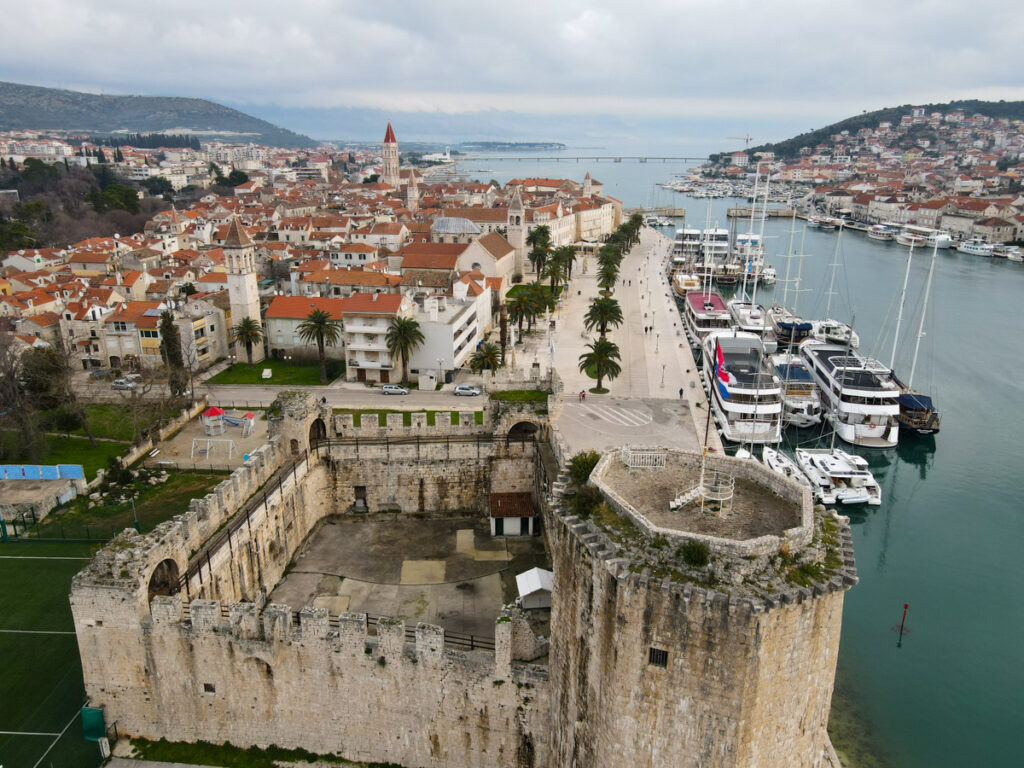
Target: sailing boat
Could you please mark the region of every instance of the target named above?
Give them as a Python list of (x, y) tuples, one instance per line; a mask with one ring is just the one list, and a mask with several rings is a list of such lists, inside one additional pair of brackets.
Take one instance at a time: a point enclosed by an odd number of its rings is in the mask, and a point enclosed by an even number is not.
[(923, 331), (928, 301), (938, 247), (937, 242), (933, 247), (933, 252), (926, 283), (919, 327), (916, 340), (910, 375), (898, 399), (900, 411), (896, 418), (900, 425), (902, 434), (933, 435), (939, 432), (941, 419), (939, 411), (935, 407), (931, 397), (922, 394), (913, 389), (913, 382), (921, 339), (924, 335)]

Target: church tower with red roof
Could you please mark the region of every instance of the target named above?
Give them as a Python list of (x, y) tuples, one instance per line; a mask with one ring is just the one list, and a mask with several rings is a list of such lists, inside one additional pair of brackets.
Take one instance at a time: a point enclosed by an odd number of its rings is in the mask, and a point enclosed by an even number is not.
[(383, 144), (383, 165), (380, 181), (393, 187), (398, 190), (400, 184), (399, 167), (399, 155), (398, 144), (390, 121), (387, 126), (386, 132)]

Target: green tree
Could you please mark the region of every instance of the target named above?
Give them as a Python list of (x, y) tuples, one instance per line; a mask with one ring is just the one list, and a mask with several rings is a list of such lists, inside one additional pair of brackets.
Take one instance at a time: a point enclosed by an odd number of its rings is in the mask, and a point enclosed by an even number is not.
[(329, 312), (315, 308), (297, 328), (300, 339), (307, 344), (315, 343), (317, 345), (320, 371), (320, 384), (327, 384), (325, 345), (335, 346), (342, 340), (342, 326), (340, 321), (333, 318)]
[(494, 344), (489, 342), (485, 342), (476, 349), (471, 356), (469, 361), (471, 370), (476, 374), (483, 370), (497, 370), (501, 364), (499, 348)]
[(160, 346), (161, 355), (169, 372), (184, 368), (184, 364), (179, 331), (174, 322), (174, 315), (169, 309), (161, 312), (159, 324)]
[(619, 274), (619, 268), (611, 263), (600, 265), (597, 274), (597, 285), (604, 291), (605, 296), (609, 296), (612, 289), (618, 280)]
[(408, 386), (408, 361), (411, 354), (425, 342), (425, 337), (418, 322), (414, 319), (396, 316), (392, 320), (387, 331), (385, 339), (386, 345), (391, 355), (401, 357), (402, 365), (402, 384)]
[(584, 319), (584, 324), (588, 331), (597, 329), (602, 339), (606, 337), (607, 329), (609, 325), (616, 327), (620, 326), (624, 320), (621, 308), (617, 300), (610, 297), (596, 297), (592, 301)]
[(528, 258), (533, 266), (536, 273), (540, 276), (551, 250), (551, 239), (550, 230), (547, 225), (540, 225), (528, 233), (526, 239), (526, 244), (531, 248)]
[(509, 319), (512, 323), (517, 324), (520, 337), (522, 336), (522, 328), (524, 321), (529, 317), (528, 302), (528, 298), (525, 294), (521, 293), (507, 299), (506, 303)]
[(605, 339), (599, 339), (586, 346), (589, 351), (579, 357), (579, 371), (586, 373), (590, 373), (595, 376), (597, 383), (596, 388), (591, 391), (600, 392), (605, 391), (602, 385), (604, 378), (614, 379), (621, 373), (620, 358), (620, 352), (618, 346), (612, 342)]
[(576, 454), (570, 459), (568, 467), (570, 478), (577, 488), (581, 488), (585, 486), (593, 470), (601, 458), (601, 454), (593, 450), (587, 450)]
[(240, 343), (245, 347), (249, 369), (253, 368), (253, 346), (261, 342), (263, 336), (263, 332), (260, 323), (251, 317), (245, 316), (234, 328), (234, 335), (236, 344)]
[(245, 183), (249, 181), (249, 175), (240, 170), (232, 170), (227, 177), (226, 180), (227, 185), (234, 187)]

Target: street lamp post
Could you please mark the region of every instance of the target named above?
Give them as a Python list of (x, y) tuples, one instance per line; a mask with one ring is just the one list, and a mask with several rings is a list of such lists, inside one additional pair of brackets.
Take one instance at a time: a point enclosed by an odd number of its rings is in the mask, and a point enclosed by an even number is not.
[(661, 382), (660, 384), (661, 388), (664, 388), (664, 381), (665, 375), (666, 365), (664, 362), (662, 365), (662, 373)]
[(443, 370), (443, 358), (437, 358), (438, 370), (438, 383), (443, 385), (443, 377), (444, 379)]
[(656, 332), (656, 352), (657, 354), (660, 350), (660, 332)]

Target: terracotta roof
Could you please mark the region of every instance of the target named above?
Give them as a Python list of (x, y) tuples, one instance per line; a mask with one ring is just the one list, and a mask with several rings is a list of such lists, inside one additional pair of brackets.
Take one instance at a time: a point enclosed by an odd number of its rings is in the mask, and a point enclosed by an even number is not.
[(394, 133), (392, 126), (390, 122), (388, 122), (386, 133), (384, 139), (384, 143), (398, 143)]
[(312, 311), (318, 309), (328, 312), (333, 319), (340, 320), (342, 316), (343, 306), (343, 299), (323, 297), (306, 297), (276, 296), (266, 311), (266, 318), (304, 319), (308, 317)]
[(404, 297), (400, 294), (384, 294), (356, 293), (350, 297), (338, 300), (343, 302), (343, 311), (347, 314), (351, 313), (362, 314), (396, 314), (399, 310)]
[(513, 252), (514, 248), (510, 245), (506, 239), (496, 232), (493, 232), (478, 239), (479, 244), (483, 247), (496, 258), (499, 259)]
[(496, 518), (521, 517), (534, 517), (534, 512), (531, 492), (518, 492), (514, 493), (490, 493), (490, 516)]

